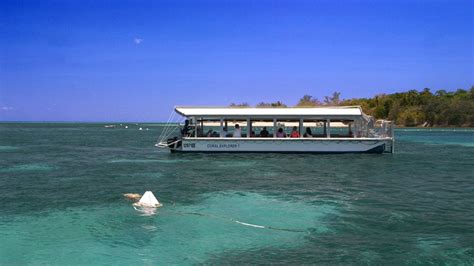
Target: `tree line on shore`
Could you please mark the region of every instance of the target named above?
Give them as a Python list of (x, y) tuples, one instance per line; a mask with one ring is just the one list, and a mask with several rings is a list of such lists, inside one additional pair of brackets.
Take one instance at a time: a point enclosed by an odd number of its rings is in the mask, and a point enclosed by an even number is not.
[[(297, 102), (296, 107), (340, 106), (360, 105), (365, 113), (373, 116), (377, 119), (385, 119), (394, 121), (397, 125), (409, 127), (417, 126), (430, 127), (474, 127), (474, 85), (469, 90), (459, 89), (455, 91), (449, 92), (445, 90), (438, 90), (432, 94), (430, 89), (426, 88), (421, 91), (413, 90), (390, 94), (380, 94), (370, 98), (362, 98), (342, 99), (340, 92), (335, 92), (330, 96), (325, 96), (322, 101), (310, 95), (305, 95)], [(278, 101), (276, 102), (261, 102), (255, 106), (259, 108), (272, 107), (288, 107), (285, 103)], [(236, 107), (250, 107), (248, 103), (237, 104), (233, 103), (229, 106)]]

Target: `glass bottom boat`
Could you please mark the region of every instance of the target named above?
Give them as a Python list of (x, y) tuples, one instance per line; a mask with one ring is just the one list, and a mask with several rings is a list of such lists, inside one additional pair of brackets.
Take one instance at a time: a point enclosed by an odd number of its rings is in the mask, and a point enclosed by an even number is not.
[[(243, 108), (179, 107), (175, 108), (176, 113), (186, 119), (184, 123), (171, 125), (164, 129), (162, 136), (156, 146), (168, 149), (172, 152), (202, 152), (223, 153), (247, 152), (256, 153), (261, 152), (302, 153), (394, 153), (393, 122), (384, 120), (375, 120), (370, 116), (364, 114), (359, 106), (350, 106), (348, 107), (293, 108)], [(177, 136), (170, 138), (171, 134), (177, 134)]]

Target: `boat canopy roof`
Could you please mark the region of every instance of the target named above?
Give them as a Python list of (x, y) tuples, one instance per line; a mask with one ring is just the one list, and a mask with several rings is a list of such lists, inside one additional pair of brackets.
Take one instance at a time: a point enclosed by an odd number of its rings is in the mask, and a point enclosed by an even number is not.
[(358, 106), (325, 107), (315, 107), (309, 108), (303, 107), (271, 108), (233, 107), (181, 107), (175, 107), (175, 111), (185, 117), (196, 117), (202, 119), (218, 119), (222, 118), (227, 119), (245, 119), (249, 118), (256, 119), (271, 119), (275, 118), (286, 119), (343, 119), (352, 120), (360, 117), (365, 118), (366, 116), (362, 111), (362, 109)]

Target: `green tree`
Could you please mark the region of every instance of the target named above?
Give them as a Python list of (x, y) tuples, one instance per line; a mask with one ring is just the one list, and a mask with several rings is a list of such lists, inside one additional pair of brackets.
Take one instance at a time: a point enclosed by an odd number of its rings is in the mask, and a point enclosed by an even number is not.
[(230, 107), (247, 107), (251, 106), (247, 103), (245, 102), (243, 103), (238, 103), (240, 104), (232, 103), (231, 102)]
[(341, 101), (340, 98), (340, 92), (335, 92), (331, 95), (333, 96), (325, 96), (324, 103), (326, 105), (339, 105)]
[(283, 108), (288, 106), (280, 101), (278, 101), (276, 102), (271, 103), (261, 102), (256, 105), (257, 108), (279, 107), (282, 107)]
[[(355, 105), (360, 106), (366, 114), (371, 115), (378, 119), (386, 119), (394, 121), (397, 125), (404, 126), (418, 126), (426, 124), (429, 126), (467, 126), (474, 127), (474, 86), (471, 86), (469, 90), (461, 89), (454, 91), (438, 90), (433, 94), (429, 88), (425, 88), (421, 91), (412, 90), (390, 94), (383, 94), (377, 95), (371, 98), (356, 98), (344, 100), (340, 98), (340, 92), (335, 92), (330, 96), (326, 96), (322, 105)], [(314, 106), (322, 104), (317, 99), (309, 95), (305, 95), (298, 101), (297, 106)], [(260, 102), (256, 107), (287, 107), (282, 102), (278, 101), (273, 103)], [(232, 106), (249, 106), (245, 104), (235, 105)]]
[(304, 95), (299, 101), (296, 106), (303, 107), (308, 107), (321, 105), (321, 104), (318, 99), (312, 96), (308, 95)]

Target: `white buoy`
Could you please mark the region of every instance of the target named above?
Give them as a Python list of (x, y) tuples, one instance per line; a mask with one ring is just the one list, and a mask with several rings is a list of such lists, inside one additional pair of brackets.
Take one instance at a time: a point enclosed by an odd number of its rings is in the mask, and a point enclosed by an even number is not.
[(140, 198), (139, 202), (133, 204), (134, 206), (143, 207), (153, 208), (157, 208), (162, 206), (151, 191), (146, 191), (142, 197)]
[(143, 130), (140, 126), (139, 130)]
[(128, 126), (125, 126), (126, 129), (128, 129)]

